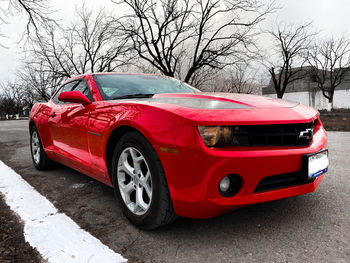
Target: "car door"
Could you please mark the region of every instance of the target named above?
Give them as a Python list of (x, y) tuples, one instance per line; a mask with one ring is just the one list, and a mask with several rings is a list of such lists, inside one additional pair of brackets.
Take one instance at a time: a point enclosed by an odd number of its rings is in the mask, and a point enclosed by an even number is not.
[(58, 101), (57, 97), (61, 92), (68, 91), (78, 90), (85, 94), (92, 102), (93, 99), (88, 85), (84, 79), (80, 79), (68, 83), (63, 86), (58, 93), (54, 96), (53, 101), (54, 105), (50, 114), (49, 122), (48, 122), (53, 145), (55, 148), (56, 153), (60, 154), (60, 157), (65, 159), (64, 162), (73, 165), (81, 164), (85, 165), (85, 170), (88, 170), (90, 166), (90, 158), (87, 140), (87, 126), (90, 112), (92, 108), (91, 104), (85, 105), (78, 103), (66, 103)]

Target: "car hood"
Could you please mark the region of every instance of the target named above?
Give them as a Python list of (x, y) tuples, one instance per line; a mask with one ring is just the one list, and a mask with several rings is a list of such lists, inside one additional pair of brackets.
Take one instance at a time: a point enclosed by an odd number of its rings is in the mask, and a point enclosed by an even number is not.
[(113, 102), (123, 103), (140, 104), (146, 105), (168, 111), (194, 122), (205, 125), (244, 124), (254, 124), (289, 123), (293, 122), (298, 123), (312, 121), (317, 118), (318, 112), (314, 109), (301, 104), (284, 100), (260, 96), (243, 94), (223, 93), (208, 93), (202, 92), (200, 93), (183, 93), (157, 94), (150, 98), (125, 99)]
[(225, 93), (203, 92), (202, 93), (186, 94), (178, 94), (174, 93), (168, 94), (157, 94), (149, 101), (172, 104), (185, 107), (191, 108), (208, 109), (237, 109), (260, 108), (291, 108), (297, 106), (299, 103), (268, 97), (244, 94)]

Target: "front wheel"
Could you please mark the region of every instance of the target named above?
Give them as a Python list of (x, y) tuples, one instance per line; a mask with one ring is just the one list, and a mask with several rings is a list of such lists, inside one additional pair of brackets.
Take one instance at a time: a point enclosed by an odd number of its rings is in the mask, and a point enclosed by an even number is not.
[(31, 154), (34, 166), (39, 170), (44, 170), (49, 168), (52, 166), (52, 162), (47, 156), (42, 145), (41, 139), (38, 132), (37, 128), (33, 125), (30, 130), (30, 140)]
[(117, 144), (113, 155), (112, 172), (115, 194), (122, 205), (123, 211), (127, 218), (134, 224), (144, 229), (153, 229), (174, 221), (177, 217), (174, 211), (169, 193), (168, 187), (163, 169), (159, 159), (151, 144), (138, 132), (130, 132), (123, 136)]

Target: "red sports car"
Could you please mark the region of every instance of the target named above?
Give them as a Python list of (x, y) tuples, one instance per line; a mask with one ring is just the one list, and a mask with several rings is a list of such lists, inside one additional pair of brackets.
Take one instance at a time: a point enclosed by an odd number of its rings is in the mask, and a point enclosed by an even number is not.
[(168, 223), (180, 216), (196, 218), (210, 218), (242, 206), (313, 192), (318, 186), (328, 168), (327, 134), (322, 125), (317, 110), (303, 105), (272, 98), (250, 95), (219, 93), (205, 93), (171, 77), (140, 74), (110, 73), (95, 74), (87, 74), (73, 78), (64, 83), (48, 103), (36, 103), (31, 111), (29, 125), (32, 158), (36, 169), (47, 169), (52, 160), (64, 164), (113, 187), (127, 218), (133, 223), (145, 229), (152, 229)]

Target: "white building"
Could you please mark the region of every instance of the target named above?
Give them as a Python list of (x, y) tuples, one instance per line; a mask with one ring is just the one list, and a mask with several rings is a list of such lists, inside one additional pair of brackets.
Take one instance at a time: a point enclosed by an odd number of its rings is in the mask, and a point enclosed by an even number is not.
[[(305, 72), (307, 72), (303, 78), (295, 81), (288, 85), (283, 99), (302, 103), (303, 104), (308, 105), (320, 110), (328, 108), (328, 99), (323, 96), (322, 91), (318, 87), (314, 76), (305, 69)], [(333, 108), (336, 109), (346, 108), (350, 108), (350, 71), (344, 77), (342, 82), (336, 89), (334, 94), (333, 103)], [(262, 89), (262, 95), (272, 97), (277, 97), (275, 89), (272, 84)]]

